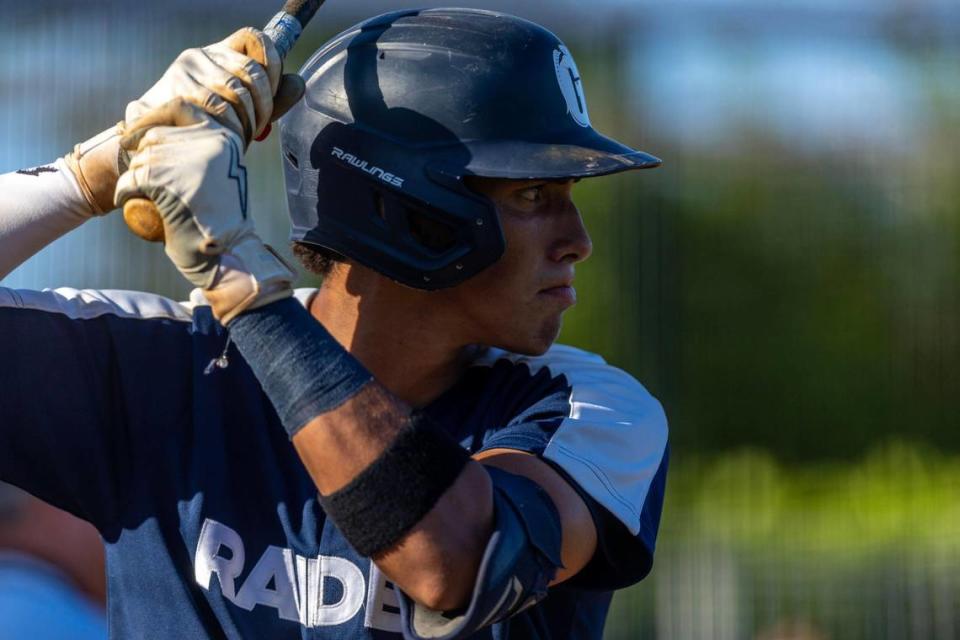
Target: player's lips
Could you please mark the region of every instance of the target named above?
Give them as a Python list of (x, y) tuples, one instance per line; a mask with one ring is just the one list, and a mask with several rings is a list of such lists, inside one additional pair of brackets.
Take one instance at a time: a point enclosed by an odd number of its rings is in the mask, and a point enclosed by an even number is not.
[(576, 302), (576, 291), (571, 282), (548, 287), (540, 290), (537, 295), (545, 296), (556, 300), (566, 306), (573, 306)]

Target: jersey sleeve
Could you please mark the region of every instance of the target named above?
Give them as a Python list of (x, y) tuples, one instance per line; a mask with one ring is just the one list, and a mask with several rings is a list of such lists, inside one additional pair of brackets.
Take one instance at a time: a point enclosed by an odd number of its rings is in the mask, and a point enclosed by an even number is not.
[(541, 357), (522, 357), (494, 351), (485, 356), (491, 367), (511, 367), (512, 393), (520, 390), (505, 426), (491, 431), (485, 436), (481, 449), (510, 448), (537, 454), (569, 481), (590, 508), (598, 533), (598, 551), (591, 563), (569, 582), (583, 588), (616, 589), (640, 580), (651, 570), (663, 503), (669, 455), (667, 421), (661, 406), (634, 377), (604, 362), (599, 356), (558, 344)]
[(94, 214), (83, 196), (73, 174), (61, 158), (52, 164), (17, 171), (0, 175), (0, 278), (4, 277), (38, 251), (56, 239), (79, 226)]
[(0, 427), (0, 478), (94, 524), (102, 531), (116, 521), (137, 460), (144, 460), (142, 453), (134, 457), (136, 434), (167, 425), (178, 417), (177, 397), (190, 398), (190, 376), (175, 377), (170, 371), (190, 371), (189, 312), (170, 301), (147, 294), (60, 289), (51, 291), (22, 291), (0, 288)]

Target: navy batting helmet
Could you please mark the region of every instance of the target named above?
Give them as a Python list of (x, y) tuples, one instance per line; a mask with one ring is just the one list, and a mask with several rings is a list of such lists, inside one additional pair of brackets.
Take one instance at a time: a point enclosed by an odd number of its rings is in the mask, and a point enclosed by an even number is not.
[(504, 251), (504, 239), (493, 203), (464, 186), (463, 176), (527, 179), (579, 178), (658, 166), (659, 159), (602, 136), (591, 127), (580, 76), (570, 52), (555, 35), (534, 23), (501, 13), (468, 9), (430, 9), (392, 12), (355, 25), (320, 48), (299, 71), (306, 82), (306, 97), (281, 120), (281, 142), (293, 240), (329, 248), (404, 284), (427, 290), (457, 285), (496, 261)]

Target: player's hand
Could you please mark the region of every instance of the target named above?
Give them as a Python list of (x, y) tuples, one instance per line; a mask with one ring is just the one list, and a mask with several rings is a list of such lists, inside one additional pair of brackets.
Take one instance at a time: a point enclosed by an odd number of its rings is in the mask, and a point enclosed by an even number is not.
[(187, 49), (181, 53), (160, 78), (140, 99), (128, 104), (124, 120), (128, 126), (158, 107), (176, 98), (181, 98), (200, 107), (239, 135), (245, 147), (271, 123), (292, 107), (303, 95), (305, 82), (296, 74), (282, 75), (282, 62), (273, 43), (258, 29), (247, 27), (237, 31), (222, 41), (200, 48)]
[(254, 137), (263, 133), (266, 126), (289, 110), (304, 94), (304, 81), (296, 74), (282, 75), (282, 64), (273, 44), (260, 30), (244, 27), (222, 41), (202, 48), (189, 49), (180, 54), (157, 83), (139, 99), (128, 104), (123, 122), (77, 146), (65, 158), (94, 214), (103, 214), (116, 208), (114, 197), (118, 176), (125, 170), (126, 158), (119, 145), (119, 138), (127, 127), (152, 110), (178, 97), (197, 105), (238, 134), (246, 147)]
[(216, 317), (225, 325), (242, 312), (291, 295), (293, 272), (256, 234), (248, 209), (246, 168), (242, 165), (243, 144), (238, 134), (216, 121), (200, 107), (178, 98), (149, 112), (128, 126), (120, 145), (131, 154), (130, 168), (119, 178), (115, 199), (119, 205), (133, 197), (147, 197), (155, 203), (162, 217), (167, 255), (190, 282), (203, 289)]

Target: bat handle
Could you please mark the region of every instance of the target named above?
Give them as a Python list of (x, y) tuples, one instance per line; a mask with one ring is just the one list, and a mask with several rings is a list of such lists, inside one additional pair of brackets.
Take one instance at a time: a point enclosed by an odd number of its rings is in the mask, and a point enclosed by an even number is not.
[(165, 238), (161, 215), (155, 204), (150, 199), (137, 197), (128, 199), (123, 205), (123, 218), (128, 228), (136, 235), (142, 239), (151, 242), (163, 242)]
[[(282, 11), (278, 12), (263, 29), (264, 34), (274, 43), (281, 59), (285, 58), (307, 24), (324, 0), (287, 0)], [(136, 235), (145, 240), (152, 242), (164, 242), (164, 232), (161, 215), (155, 204), (147, 198), (130, 198), (123, 205), (123, 218), (129, 229)]]
[(276, 14), (266, 26), (263, 30), (264, 34), (273, 42), (281, 58), (285, 58), (302, 32), (302, 26), (298, 20), (293, 16), (285, 11), (281, 11)]
[(285, 58), (301, 34), (303, 29), (312, 18), (324, 0), (287, 0), (282, 10), (273, 17), (263, 30), (265, 34), (273, 41), (281, 58)]

